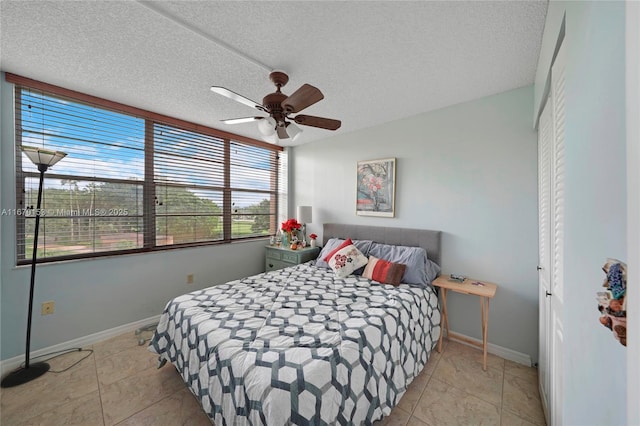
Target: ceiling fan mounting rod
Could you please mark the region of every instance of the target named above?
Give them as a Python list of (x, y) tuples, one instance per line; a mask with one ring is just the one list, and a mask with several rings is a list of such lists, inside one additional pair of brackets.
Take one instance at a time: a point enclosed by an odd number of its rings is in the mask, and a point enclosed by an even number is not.
[(285, 86), (289, 80), (289, 78), (287, 74), (281, 71), (274, 71), (270, 73), (269, 77), (270, 79), (274, 84), (277, 88), (278, 93), (279, 92), (281, 87)]

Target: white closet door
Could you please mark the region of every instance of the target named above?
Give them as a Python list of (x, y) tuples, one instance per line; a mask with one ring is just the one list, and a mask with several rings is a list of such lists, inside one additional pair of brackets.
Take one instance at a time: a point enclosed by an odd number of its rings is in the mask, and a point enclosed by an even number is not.
[(565, 48), (563, 43), (552, 66), (551, 89), (553, 128), (552, 171), (552, 208), (553, 212), (551, 234), (551, 259), (552, 263), (550, 308), (551, 335), (550, 350), (550, 418), (552, 426), (562, 425), (563, 379), (563, 298), (564, 276), (565, 182), (565, 73), (566, 69)]
[(563, 378), (563, 304), (564, 258), (565, 189), (565, 49), (563, 44), (559, 50), (551, 70), (551, 90), (540, 118), (538, 146), (539, 231), (539, 387), (547, 424), (553, 426), (562, 425)]
[(549, 424), (549, 391), (550, 373), (549, 369), (550, 327), (550, 301), (549, 296), (551, 288), (551, 168), (553, 136), (552, 108), (550, 97), (546, 103), (540, 118), (538, 136), (538, 172), (539, 246), (538, 274), (539, 280), (539, 358), (538, 363), (539, 385), (543, 409)]

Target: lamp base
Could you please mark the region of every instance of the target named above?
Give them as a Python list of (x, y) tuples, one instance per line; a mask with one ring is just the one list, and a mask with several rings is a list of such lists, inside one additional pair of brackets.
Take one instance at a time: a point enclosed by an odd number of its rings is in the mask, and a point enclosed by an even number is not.
[(8, 374), (1, 382), (1, 387), (4, 388), (18, 386), (31, 381), (43, 375), (50, 369), (50, 364), (43, 362), (30, 364), (29, 368), (22, 368)]

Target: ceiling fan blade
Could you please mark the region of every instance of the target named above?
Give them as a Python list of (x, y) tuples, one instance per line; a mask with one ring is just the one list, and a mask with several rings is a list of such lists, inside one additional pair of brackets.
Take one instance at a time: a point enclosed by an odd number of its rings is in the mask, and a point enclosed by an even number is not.
[(260, 104), (241, 95), (223, 87), (217, 86), (212, 86), (211, 91), (218, 94), (246, 105), (260, 110), (265, 112), (265, 108)]
[(286, 129), (285, 125), (280, 125), (280, 123), (277, 127), (277, 134), (279, 139), (285, 139), (289, 138), (289, 136), (286, 130)]
[(226, 124), (237, 124), (250, 122), (260, 120), (264, 118), (265, 117), (245, 117), (241, 118), (227, 119), (221, 120), (221, 121)]
[(298, 124), (316, 127), (331, 130), (337, 130), (341, 125), (341, 121), (332, 119), (314, 116), (304, 115), (298, 115), (292, 119)]
[(284, 100), (281, 104), (284, 110), (289, 113), (296, 113), (316, 103), (324, 98), (324, 97), (321, 91), (315, 87), (308, 84), (305, 84)]

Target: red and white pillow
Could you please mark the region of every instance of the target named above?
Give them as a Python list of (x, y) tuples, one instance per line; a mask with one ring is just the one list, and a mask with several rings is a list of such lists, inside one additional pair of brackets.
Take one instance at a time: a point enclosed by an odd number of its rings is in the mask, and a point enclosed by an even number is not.
[(344, 278), (351, 274), (360, 267), (367, 265), (369, 259), (365, 256), (352, 244), (350, 238), (337, 248), (328, 254), (325, 259), (338, 278)]
[(377, 258), (373, 256), (369, 256), (368, 262), (364, 270), (362, 276), (385, 284), (391, 284), (395, 286), (399, 285), (405, 272), (406, 265), (392, 262)]

